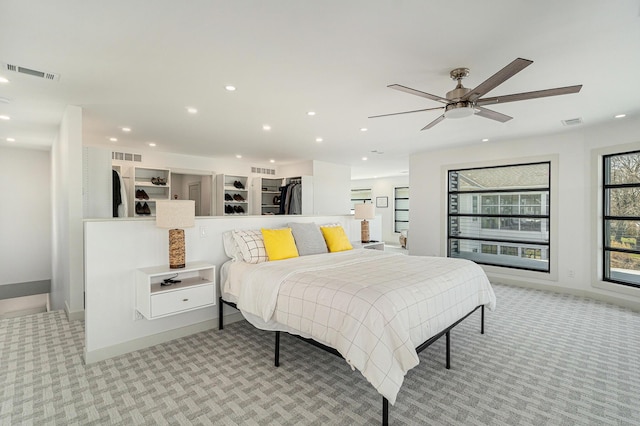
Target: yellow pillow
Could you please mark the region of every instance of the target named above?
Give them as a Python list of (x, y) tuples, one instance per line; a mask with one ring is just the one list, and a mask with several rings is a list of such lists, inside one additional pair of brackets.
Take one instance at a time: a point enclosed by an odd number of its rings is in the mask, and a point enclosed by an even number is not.
[(291, 228), (287, 228), (283, 229), (261, 229), (262, 234), (264, 239), (264, 243), (267, 255), (270, 261), (280, 260), (299, 256), (295, 241), (293, 237)]
[(329, 252), (337, 252), (349, 250), (353, 249), (353, 248), (344, 230), (341, 226), (331, 226), (329, 227), (320, 227), (322, 233), (327, 245)]

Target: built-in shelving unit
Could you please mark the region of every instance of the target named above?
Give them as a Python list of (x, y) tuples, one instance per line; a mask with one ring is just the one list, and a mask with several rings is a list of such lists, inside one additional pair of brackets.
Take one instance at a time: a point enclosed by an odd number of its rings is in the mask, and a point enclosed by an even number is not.
[(155, 216), (156, 207), (154, 203), (158, 200), (165, 200), (170, 199), (170, 185), (171, 173), (169, 169), (161, 168), (139, 167), (133, 167), (133, 187), (131, 191), (132, 204), (129, 208), (133, 216)]
[(246, 215), (251, 213), (250, 208), (248, 184), (248, 176), (228, 175), (222, 174), (216, 176), (217, 196), (217, 215)]
[(254, 196), (254, 214), (263, 215), (272, 215), (279, 214), (280, 208), (281, 187), (283, 184), (283, 178), (266, 178), (260, 177), (252, 180), (252, 184)]

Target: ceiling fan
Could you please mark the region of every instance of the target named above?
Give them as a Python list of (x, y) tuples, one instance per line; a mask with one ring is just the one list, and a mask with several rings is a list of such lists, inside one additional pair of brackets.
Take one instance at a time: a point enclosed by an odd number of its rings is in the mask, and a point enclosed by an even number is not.
[(445, 106), (379, 115), (368, 117), (374, 118), (434, 110), (444, 109), (444, 113), (420, 130), (426, 130), (434, 126), (446, 118), (460, 118), (475, 115), (501, 122), (505, 122), (513, 118), (509, 116), (483, 107), (485, 106), (530, 99), (577, 93), (581, 90), (582, 85), (572, 86), (484, 98), (481, 97), (534, 62), (530, 60), (518, 58), (473, 89), (466, 88), (462, 84), (462, 80), (469, 75), (469, 68), (455, 68), (450, 73), (450, 77), (457, 82), (456, 88), (446, 93), (445, 98), (397, 84), (393, 84), (386, 87), (436, 101), (445, 104)]

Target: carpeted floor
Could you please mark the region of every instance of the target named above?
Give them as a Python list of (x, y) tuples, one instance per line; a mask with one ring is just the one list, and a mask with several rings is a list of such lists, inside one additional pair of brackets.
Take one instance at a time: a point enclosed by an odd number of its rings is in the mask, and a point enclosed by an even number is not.
[[(273, 367), (273, 334), (257, 330), (244, 321), (228, 325), (223, 331), (205, 332), (87, 366), (82, 361), (84, 333), (82, 322), (68, 322), (61, 311), (0, 320), (0, 424), (94, 424), (347, 425), (380, 424), (382, 398), (357, 371), (352, 371), (343, 360), (286, 335), (282, 339), (280, 368)], [(623, 308), (583, 298), (495, 284), (499, 304), (495, 312), (486, 312), (486, 335), (479, 334), (479, 311), (452, 330), (452, 370), (444, 369), (444, 338), (421, 353), (421, 364), (408, 373), (395, 405), (389, 408), (391, 425), (640, 425), (640, 314)]]

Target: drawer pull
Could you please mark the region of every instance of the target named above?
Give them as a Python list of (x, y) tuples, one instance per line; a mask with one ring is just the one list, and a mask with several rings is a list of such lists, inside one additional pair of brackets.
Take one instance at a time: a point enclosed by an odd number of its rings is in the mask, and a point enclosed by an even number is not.
[(183, 302), (185, 302), (189, 300), (190, 299), (187, 298), (183, 299)]

